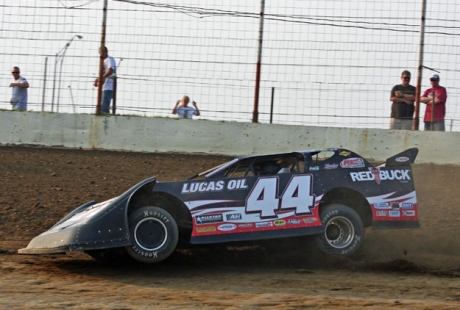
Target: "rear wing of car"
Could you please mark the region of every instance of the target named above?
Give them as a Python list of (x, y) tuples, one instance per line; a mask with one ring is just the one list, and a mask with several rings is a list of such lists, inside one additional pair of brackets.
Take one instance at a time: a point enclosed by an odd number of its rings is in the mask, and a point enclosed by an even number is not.
[(413, 164), (417, 156), (418, 152), (418, 148), (410, 148), (387, 159), (385, 163), (385, 167), (400, 166), (404, 166), (408, 165)]

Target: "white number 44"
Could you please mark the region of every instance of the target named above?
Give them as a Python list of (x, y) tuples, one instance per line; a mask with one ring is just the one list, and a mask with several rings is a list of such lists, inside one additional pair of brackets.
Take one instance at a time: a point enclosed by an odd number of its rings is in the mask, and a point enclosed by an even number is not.
[(305, 175), (301, 176), (294, 176), (286, 187), (280, 198), (277, 198), (278, 186), (278, 177), (259, 179), (254, 186), (246, 201), (246, 213), (252, 213), (259, 212), (261, 218), (276, 217), (276, 211), (281, 210), (295, 210), (295, 215), (312, 214), (310, 208), (314, 206), (315, 202), (315, 197), (312, 193), (312, 175)]

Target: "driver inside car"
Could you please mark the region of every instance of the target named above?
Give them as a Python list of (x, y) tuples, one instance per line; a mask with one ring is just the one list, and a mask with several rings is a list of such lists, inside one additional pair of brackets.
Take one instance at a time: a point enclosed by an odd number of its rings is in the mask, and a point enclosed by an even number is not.
[(271, 161), (266, 163), (261, 167), (260, 171), (260, 175), (272, 175), (286, 173), (291, 173), (290, 166), (293, 162), (288, 158), (280, 158), (275, 161)]
[(290, 158), (282, 158), (276, 161), (277, 165), (281, 168), (280, 169), (277, 173), (279, 174), (284, 173), (290, 173), (291, 171), (290, 167), (292, 162)]

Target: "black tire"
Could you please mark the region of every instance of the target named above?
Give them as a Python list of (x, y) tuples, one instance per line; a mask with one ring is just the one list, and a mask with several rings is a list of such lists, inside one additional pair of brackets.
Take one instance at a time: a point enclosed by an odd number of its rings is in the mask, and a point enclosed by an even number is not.
[(156, 263), (162, 261), (172, 254), (176, 247), (178, 242), (178, 238), (179, 234), (176, 222), (172, 216), (166, 211), (157, 207), (144, 207), (134, 211), (129, 217), (130, 237), (132, 241), (131, 246), (125, 247), (127, 253), (136, 260), (143, 263)]
[(329, 204), (323, 208), (320, 214), (321, 221), (325, 228), (325, 232), (316, 237), (316, 243), (321, 251), (328, 254), (347, 256), (356, 252), (362, 243), (364, 236), (364, 227), (361, 218), (354, 210), (347, 206), (340, 204)]

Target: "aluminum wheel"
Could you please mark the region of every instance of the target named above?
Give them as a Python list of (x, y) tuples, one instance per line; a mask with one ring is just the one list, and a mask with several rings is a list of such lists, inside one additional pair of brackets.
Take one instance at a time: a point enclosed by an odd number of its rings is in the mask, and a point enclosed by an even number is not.
[(348, 218), (342, 216), (338, 216), (331, 219), (327, 224), (325, 231), (325, 237), (328, 243), (333, 247), (339, 249), (344, 248), (350, 245), (353, 241), (355, 233), (354, 227), (352, 223)]

